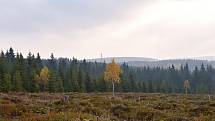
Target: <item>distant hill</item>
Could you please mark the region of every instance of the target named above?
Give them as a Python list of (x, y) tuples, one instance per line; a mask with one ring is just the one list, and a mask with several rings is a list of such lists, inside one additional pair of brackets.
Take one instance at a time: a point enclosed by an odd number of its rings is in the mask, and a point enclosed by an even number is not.
[(200, 57), (196, 57), (192, 59), (202, 60), (213, 61), (215, 61), (215, 56), (204, 56)]
[(193, 70), (195, 69), (195, 66), (199, 67), (203, 64), (202, 63), (206, 66), (209, 65), (213, 65), (211, 66), (215, 67), (215, 57), (213, 56), (207, 56), (203, 57), (199, 57), (188, 59), (179, 59), (161, 60), (150, 58), (138, 57), (112, 57), (106, 58), (100, 59), (102, 58), (90, 59), (86, 60), (89, 62), (103, 62), (110, 63), (112, 60), (114, 58), (117, 63), (126, 63), (130, 66), (137, 67), (142, 67), (147, 66), (152, 68), (155, 67), (161, 67), (165, 68), (169, 67), (173, 65), (177, 68), (179, 69), (181, 66), (182, 65), (186, 65), (184, 64), (188, 63), (190, 69)]
[(117, 63), (122, 63), (126, 62), (126, 63), (130, 62), (139, 61), (150, 61), (148, 62), (153, 61), (159, 61), (156, 59), (151, 58), (139, 57), (110, 57), (106, 58), (103, 58), (89, 59), (86, 61), (91, 62), (96, 62), (94, 61), (99, 62), (103, 62), (110, 63), (114, 58)]
[(173, 65), (177, 68), (179, 69), (182, 66), (180, 65), (185, 65), (186, 63), (188, 64), (190, 69), (193, 70), (195, 69), (195, 66), (200, 67), (201, 67), (202, 63), (206, 66), (205, 67), (208, 65), (213, 65), (211, 66), (215, 67), (215, 61), (202, 60), (186, 59), (179, 59), (175, 60), (167, 60), (151, 61), (131, 61), (126, 63), (130, 66), (139, 67), (141, 67), (148, 66), (152, 68), (155, 67), (161, 67), (165, 68), (169, 67)]

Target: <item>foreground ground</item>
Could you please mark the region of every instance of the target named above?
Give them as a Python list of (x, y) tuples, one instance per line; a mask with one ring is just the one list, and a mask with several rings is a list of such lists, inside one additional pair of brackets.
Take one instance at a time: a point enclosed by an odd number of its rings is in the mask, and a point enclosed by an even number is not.
[(98, 121), (164, 121), (215, 121), (215, 97), (211, 96), (210, 101), (207, 95), (190, 95), (186, 96), (177, 94), (142, 94), (144, 93), (127, 94), (117, 93), (116, 98), (112, 98), (111, 94), (107, 93), (90, 94), (76, 93), (59, 94), (41, 93), (37, 94), (31, 93), (14, 93), (6, 94), (0, 93), (0, 121)]

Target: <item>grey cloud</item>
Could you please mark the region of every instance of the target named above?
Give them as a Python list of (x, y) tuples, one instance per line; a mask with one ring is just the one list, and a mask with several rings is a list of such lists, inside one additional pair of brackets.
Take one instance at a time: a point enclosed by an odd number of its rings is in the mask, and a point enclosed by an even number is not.
[[(104, 55), (115, 56), (135, 56), (160, 57), (174, 57), (191, 55), (196, 56), (204, 54), (212, 54), (209, 50), (213, 50), (215, 26), (215, 17), (213, 4), (206, 0), (191, 0), (187, 1), (175, 0), (141, 0), (143, 1), (137, 0), (15, 0), (11, 1), (7, 0), (0, 0), (0, 40), (1, 44), (0, 49), (5, 48), (12, 45), (21, 51), (25, 48), (24, 52), (29, 49), (34, 49), (33, 52), (40, 51), (47, 58), (52, 51), (59, 56), (66, 56), (91, 57), (96, 57), (99, 52), (104, 52)], [(202, 6), (201, 10), (197, 9)]]
[(105, 1), (97, 0), (60, 0), (62, 1), (56, 0), (14, 0), (13, 2), (6, 0), (0, 0), (0, 12), (1, 10), (0, 19), (0, 27), (1, 25), (0, 32), (2, 33), (6, 32), (16, 34), (28, 33), (29, 34), (36, 32), (40, 32), (41, 29), (46, 29), (50, 30), (54, 29), (59, 30), (63, 30), (65, 31), (69, 29), (80, 29), (93, 26), (97, 26), (121, 17), (124, 12), (125, 12), (131, 5), (137, 3), (132, 1), (126, 0), (109, 0)]

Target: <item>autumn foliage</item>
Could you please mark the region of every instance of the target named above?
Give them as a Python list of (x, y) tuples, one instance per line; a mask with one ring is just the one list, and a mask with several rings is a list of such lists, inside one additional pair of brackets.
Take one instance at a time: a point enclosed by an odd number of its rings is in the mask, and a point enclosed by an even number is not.
[(45, 66), (41, 71), (39, 77), (40, 84), (42, 87), (42, 91), (44, 91), (45, 87), (48, 83), (49, 77), (49, 71), (48, 67)]
[(120, 81), (120, 77), (121, 69), (119, 65), (115, 63), (114, 59), (113, 58), (112, 63), (108, 64), (107, 64), (105, 72), (105, 77), (104, 77), (106, 81), (110, 81), (115, 83), (119, 83)]
[(113, 96), (114, 94), (114, 84), (116, 83), (120, 83), (120, 75), (122, 71), (121, 70), (120, 65), (116, 64), (114, 60), (113, 58), (112, 63), (108, 64), (107, 63), (106, 69), (104, 75), (104, 79), (107, 81), (112, 83), (113, 87)]

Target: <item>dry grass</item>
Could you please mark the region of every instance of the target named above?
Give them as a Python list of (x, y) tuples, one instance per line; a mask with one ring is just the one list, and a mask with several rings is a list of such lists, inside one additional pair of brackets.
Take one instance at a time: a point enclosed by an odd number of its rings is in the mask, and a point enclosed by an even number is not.
[(0, 94), (0, 121), (96, 121), (97, 119), (100, 121), (215, 121), (215, 97), (211, 96), (211, 100), (209, 101), (206, 95), (190, 95), (186, 96), (178, 94), (155, 94), (133, 93), (118, 93), (114, 99), (110, 93), (92, 93), (88, 94), (80, 93), (65, 93), (67, 94), (59, 93), (52, 94), (50, 93), (10, 93), (6, 94)]

